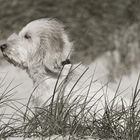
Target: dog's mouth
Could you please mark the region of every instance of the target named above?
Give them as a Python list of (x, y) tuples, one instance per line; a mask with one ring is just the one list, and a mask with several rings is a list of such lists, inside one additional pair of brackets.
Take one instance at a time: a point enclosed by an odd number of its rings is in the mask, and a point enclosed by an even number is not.
[(7, 54), (3, 53), (3, 56), (5, 59), (6, 60), (11, 64), (13, 64), (15, 66), (20, 66), (20, 64), (16, 62), (13, 58), (10, 58)]
[(11, 64), (12, 64), (17, 67), (19, 67), (23, 69), (27, 69), (27, 67), (25, 67), (22, 63), (18, 63), (18, 62), (14, 60), (15, 59), (9, 56), (11, 55), (7, 55), (7, 54), (3, 52), (3, 56), (5, 60), (6, 60)]

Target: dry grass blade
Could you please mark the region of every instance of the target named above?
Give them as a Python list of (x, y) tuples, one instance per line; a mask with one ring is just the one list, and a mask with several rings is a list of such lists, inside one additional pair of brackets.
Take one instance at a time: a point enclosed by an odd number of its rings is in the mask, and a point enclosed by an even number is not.
[[(65, 85), (65, 78), (63, 82), (62, 81), (60, 86), (57, 81), (54, 91), (58, 90), (57, 88), (59, 87), (59, 92), (52, 95), (57, 97), (55, 98), (52, 97), (48, 100), (51, 100), (50, 104), (46, 103), (42, 107), (34, 108), (30, 107), (31, 99), (35, 90), (35, 88), (30, 96), (27, 104), (23, 104), (21, 101), (11, 99), (13, 95), (12, 91), (14, 88), (9, 89), (7, 85), (2, 96), (2, 100), (6, 102), (1, 102), (1, 105), (4, 104), (8, 107), (14, 110), (14, 114), (8, 114), (4, 111), (0, 113), (0, 118), (2, 125), (0, 125), (0, 138), (6, 138), (10, 136), (34, 137), (41, 137), (39, 138), (50, 137), (56, 135), (60, 136), (61, 135), (64, 137), (68, 135), (70, 136), (69, 139), (74, 139), (77, 137), (81, 139), (86, 136), (97, 137), (102, 139), (104, 138), (108, 139), (113, 138), (117, 140), (122, 139), (135, 140), (139, 139), (140, 125), (140, 112), (139, 103), (140, 101), (138, 83), (139, 85), (140, 76), (139, 76), (135, 89), (132, 100), (131, 106), (126, 106), (125, 102), (122, 98), (121, 102), (122, 106), (120, 110), (115, 110), (116, 99), (121, 93), (121, 91), (118, 95), (119, 88), (122, 81), (120, 81), (114, 97), (110, 105), (105, 97), (104, 99), (105, 105), (103, 109), (104, 114), (99, 116), (100, 110), (97, 110), (98, 103), (103, 96), (99, 97), (97, 101), (94, 101), (89, 107), (89, 105), (97, 94), (106, 86), (107, 88), (108, 83), (102, 86), (99, 90), (95, 92), (91, 98), (88, 98), (91, 86), (94, 84), (93, 78), (94, 74), (92, 76), (88, 86), (87, 87), (87, 93), (85, 97), (77, 96), (74, 99), (68, 100), (71, 95), (76, 94), (73, 90), (87, 70), (87, 68), (79, 77), (73, 86), (70, 91), (66, 96), (62, 96), (64, 91), (62, 87), (68, 86), (70, 85)], [(6, 124), (4, 119), (8, 120)], [(10, 87), (11, 82), (8, 84)], [(17, 104), (20, 104), (20, 108)], [(79, 92), (80, 90), (75, 91)]]

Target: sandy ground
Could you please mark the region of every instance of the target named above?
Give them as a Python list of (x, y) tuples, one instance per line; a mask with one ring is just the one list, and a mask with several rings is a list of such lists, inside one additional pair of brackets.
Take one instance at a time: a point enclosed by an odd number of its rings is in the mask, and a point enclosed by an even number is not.
[[(3, 76), (7, 74), (6, 79), (7, 85), (12, 79), (13, 81), (10, 87), (12, 88), (13, 87), (19, 84), (22, 84), (13, 90), (16, 91), (13, 98), (16, 99), (22, 99), (23, 103), (26, 104), (28, 100), (33, 89), (32, 87), (33, 87), (32, 81), (28, 76), (25, 71), (13, 66), (7, 62), (3, 61), (5, 62), (0, 65), (0, 78), (5, 77)], [(108, 65), (108, 60), (106, 59), (106, 55), (102, 55), (104, 56), (99, 57), (96, 61), (89, 66), (89, 74), (93, 73), (95, 71), (94, 79), (98, 79), (99, 82), (105, 84), (107, 81), (108, 83), (108, 77), (107, 75), (109, 74)], [(119, 92), (125, 91), (123, 93), (126, 100), (127, 98), (127, 100), (131, 99), (132, 94), (132, 90), (134, 90), (138, 77), (139, 72), (140, 71), (136, 70), (132, 72), (131, 75), (126, 75), (122, 77), (122, 80)], [(109, 83), (109, 88), (114, 91), (117, 89), (120, 80), (119, 78), (117, 79), (116, 77), (115, 81)]]
[(28, 98), (30, 96), (31, 90), (33, 86), (31, 79), (30, 79), (24, 70), (20, 70), (19, 68), (15, 67), (12, 65), (8, 63), (4, 63), (6, 64), (2, 64), (0, 67), (0, 78), (2, 78), (6, 75), (5, 81), (6, 83), (10, 83), (12, 80), (12, 83), (10, 87), (11, 88), (15, 86), (19, 85), (18, 87), (13, 90), (16, 92), (14, 98), (19, 99), (23, 99), (23, 100)]
[[(115, 78), (112, 82), (112, 80), (110, 81), (108, 76), (110, 73), (109, 69), (107, 68), (110, 66), (110, 62), (107, 57), (108, 54), (105, 54), (103, 55), (97, 59), (96, 60), (95, 62), (90, 65), (90, 70), (92, 73), (94, 69), (96, 69), (95, 72), (95, 79), (97, 79), (102, 83), (104, 84), (109, 81), (109, 88), (115, 92), (118, 87), (120, 81), (121, 79), (121, 83), (119, 88), (119, 92), (122, 92), (123, 96), (124, 94), (124, 99), (129, 100), (131, 100), (132, 96), (132, 92), (133, 93), (136, 86), (136, 85), (138, 78), (138, 77), (140, 73), (139, 68), (137, 69), (134, 68), (132, 72), (130, 74), (122, 75), (120, 78), (116, 77)], [(139, 83), (138, 88), (140, 88), (140, 84)], [(140, 95), (139, 96), (140, 98)]]
[[(33, 85), (31, 80), (28, 76), (25, 71), (19, 69), (8, 63), (3, 62), (5, 63), (3, 64), (1, 64), (0, 67), (0, 75), (1, 79), (5, 74), (7, 74), (6, 79), (7, 82), (11, 82), (9, 81), (13, 80), (11, 87), (15, 86), (21, 83), (21, 85), (15, 89), (13, 90), (17, 91), (14, 96), (14, 99), (22, 99), (22, 100), (24, 104), (27, 103), (29, 97), (32, 91), (32, 87)], [(94, 72), (94, 70), (95, 70), (95, 74), (94, 78), (97, 79), (104, 84), (105, 83), (108, 81), (108, 77), (107, 76), (109, 72), (107, 67), (108, 63), (108, 62), (105, 55), (104, 55), (99, 58), (93, 63), (90, 66), (89, 72), (90, 74)], [(134, 86), (135, 87), (139, 72), (140, 71), (136, 70), (129, 75), (123, 76), (120, 88), (120, 92), (123, 91), (124, 91), (124, 99), (130, 100), (132, 96), (132, 90), (134, 90)], [(115, 91), (118, 85), (119, 81), (120, 80), (116, 78), (114, 82), (111, 82), (108, 87)], [(51, 138), (47, 138), (44, 140), (51, 140), (55, 139), (60, 140), (66, 140), (69, 138), (64, 138), (56, 136), (54, 136), (50, 139)], [(8, 138), (8, 140), (23, 140), (23, 138)], [(87, 137), (86, 140), (97, 140), (99, 139), (95, 139)], [(30, 139), (28, 138), (25, 140), (40, 140), (35, 138)], [(7, 109), (7, 111), (12, 113), (12, 111), (11, 109)], [(96, 71), (95, 69), (96, 68)]]
[[(10, 91), (8, 94), (12, 94), (13, 92), (13, 96), (9, 98), (11, 98), (15, 102), (8, 102), (8, 106), (2, 106), (0, 109), (0, 114), (9, 114), (9, 116), (9, 117), (13, 115), (10, 115), (11, 114), (16, 114), (17, 111), (15, 110), (20, 109), (20, 111), (22, 107), (22, 111), (25, 112), (25, 108), (22, 104), (26, 105), (33, 89), (32, 88), (32, 82), (30, 78), (28, 76), (25, 71), (19, 69), (8, 63), (3, 63), (5, 64), (1, 64), (0, 69), (0, 81), (2, 80), (5, 75), (6, 75), (6, 77), (4, 81), (4, 86), (0, 88), (0, 93), (3, 93), (4, 91), (11, 81), (12, 81), (11, 85), (8, 87), (7, 92)], [(6, 123), (10, 120), (9, 119), (3, 118), (3, 120), (2, 121)], [(10, 90), (14, 87), (17, 87), (12, 90)], [(15, 109), (11, 108), (14, 107), (15, 107)], [(1, 125), (1, 121), (0, 123)], [(17, 86), (18, 85), (20, 86)], [(16, 100), (16, 103), (15, 101)]]

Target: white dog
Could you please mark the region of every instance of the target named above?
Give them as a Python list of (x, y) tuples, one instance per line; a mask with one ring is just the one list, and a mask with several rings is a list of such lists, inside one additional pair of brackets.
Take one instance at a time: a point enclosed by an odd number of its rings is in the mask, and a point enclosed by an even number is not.
[(65, 32), (63, 24), (53, 19), (40, 19), (31, 22), (24, 27), (18, 34), (14, 34), (9, 37), (6, 41), (1, 44), (1, 49), (4, 57), (11, 63), (23, 69), (25, 69), (33, 81), (35, 87), (35, 91), (33, 94), (32, 101), (34, 105), (40, 106), (51, 97), (55, 94), (55, 99), (59, 96), (64, 96), (69, 97), (69, 101), (72, 102), (76, 97), (79, 104), (84, 101), (89, 102), (93, 104), (99, 102), (99, 109), (105, 105), (105, 100), (111, 102), (115, 95), (115, 92), (112, 92), (108, 87), (103, 85), (97, 81), (92, 79), (92, 76), (95, 70), (92, 70), (93, 72), (89, 74), (86, 68), (78, 64), (73, 66), (70, 61), (70, 55), (73, 44), (69, 39), (67, 33)]

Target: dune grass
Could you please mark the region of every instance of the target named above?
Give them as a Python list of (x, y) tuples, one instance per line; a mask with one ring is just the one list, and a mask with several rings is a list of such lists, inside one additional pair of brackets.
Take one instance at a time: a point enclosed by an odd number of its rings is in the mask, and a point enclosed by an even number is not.
[[(38, 137), (42, 138), (49, 137), (56, 135), (64, 137), (70, 137), (67, 139), (80, 139), (85, 138), (88, 136), (92, 138), (108, 139), (112, 138), (115, 140), (139, 140), (140, 136), (140, 116), (139, 101), (140, 103), (139, 94), (140, 90), (138, 87), (140, 76), (139, 77), (135, 89), (134, 93), (132, 94), (132, 98), (130, 106), (126, 106), (123, 100), (121, 101), (122, 107), (116, 110), (116, 106), (115, 102), (116, 96), (114, 98), (110, 106), (107, 101), (103, 109), (104, 114), (99, 114), (97, 109), (93, 111), (92, 107), (95, 106), (95, 103), (89, 107), (87, 106), (88, 102), (86, 96), (84, 99), (79, 97), (75, 97), (72, 102), (68, 102), (68, 99), (73, 90), (65, 97), (59, 95), (63, 93), (55, 94), (55, 88), (54, 93), (51, 99), (50, 104), (45, 104), (41, 107), (34, 107), (30, 106), (31, 100), (31, 96), (27, 104), (24, 104), (20, 101), (12, 99), (14, 94), (14, 90), (17, 86), (10, 88), (12, 81), (5, 87), (5, 76), (0, 82), (0, 88), (6, 87), (0, 92), (0, 139), (5, 139), (9, 137), (22, 137), (27, 138), (34, 137)], [(14, 113), (8, 115), (4, 109), (6, 107), (12, 108)], [(58, 96), (55, 101), (54, 96)], [(98, 99), (97, 103), (101, 101)], [(119, 86), (116, 92), (118, 92)], [(60, 90), (61, 93), (64, 90)], [(20, 104), (20, 108), (17, 104)]]

